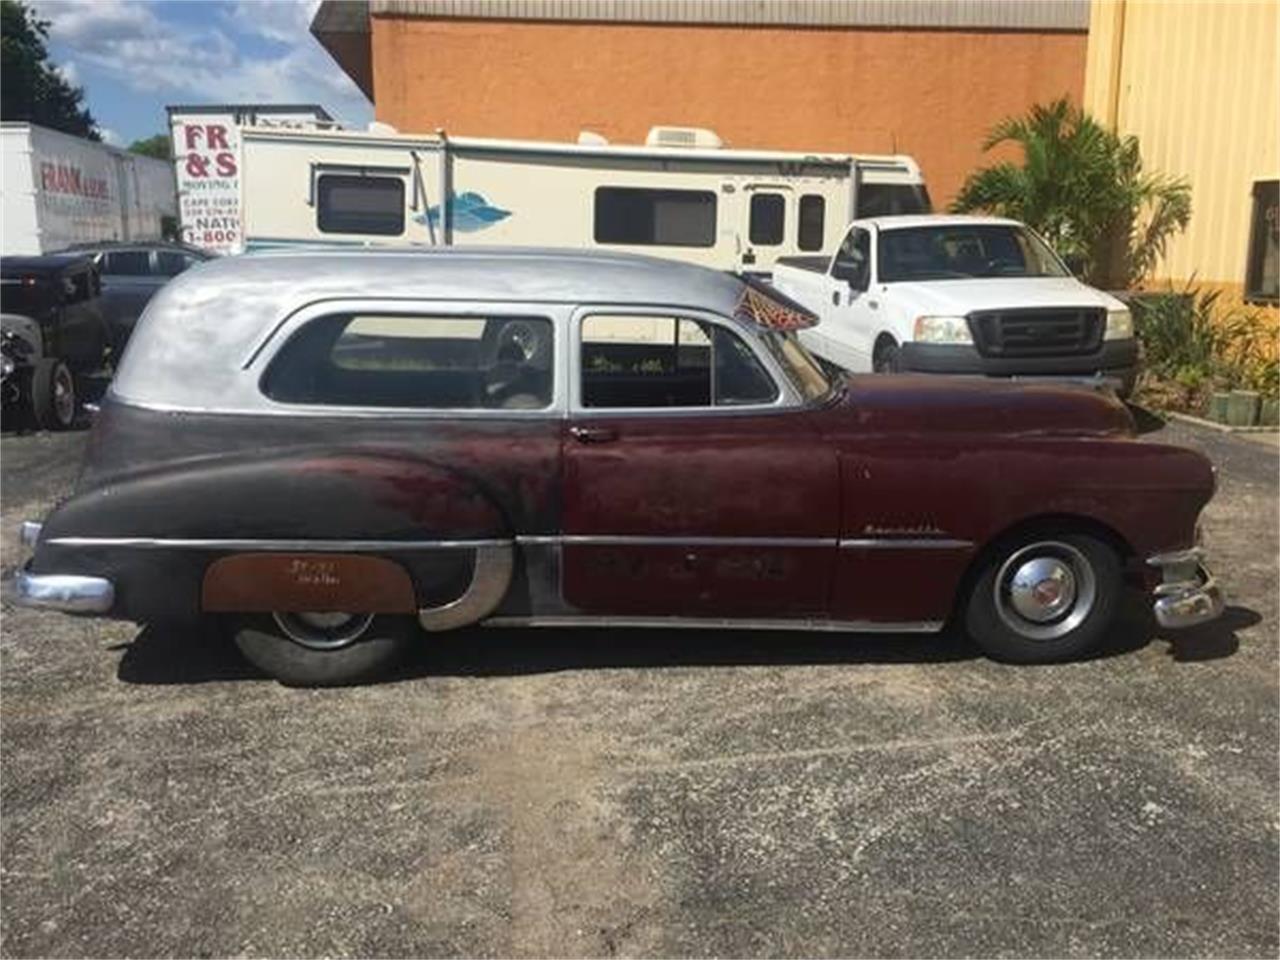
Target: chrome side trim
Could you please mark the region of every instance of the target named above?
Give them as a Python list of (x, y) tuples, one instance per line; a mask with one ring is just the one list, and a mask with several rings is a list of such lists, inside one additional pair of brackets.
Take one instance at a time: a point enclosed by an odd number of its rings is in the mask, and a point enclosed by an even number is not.
[(477, 547), (471, 583), (465, 592), (456, 599), (440, 606), (418, 609), (418, 620), (423, 629), (432, 632), (444, 631), (472, 624), (491, 614), (503, 600), (511, 582), (514, 565), (514, 549), (511, 541), (496, 541)]
[(36, 546), (42, 529), (42, 523), (34, 521), (23, 521), (20, 528), (20, 541), (22, 545), (30, 547)]
[(114, 602), (114, 587), (111, 581), (98, 577), (62, 574), (34, 574), (20, 570), (15, 579), (17, 603), (22, 606), (76, 613), (104, 613), (110, 610)]
[(789, 619), (779, 618), (693, 618), (689, 617), (565, 615), (561, 616), (500, 616), (481, 621), (481, 627), (549, 627), (703, 629), (863, 632), (886, 633), (933, 633), (942, 630), (943, 621), (896, 622), (846, 621), (806, 618)]
[[(124, 547), (142, 549), (188, 549), (303, 552), (308, 551), (345, 552), (437, 549), (474, 549), (511, 544), (509, 539), (410, 540), (345, 540), (103, 537), (68, 537), (48, 539), (48, 545), (75, 547)], [(517, 536), (514, 541), (522, 545), (670, 546), (874, 549), (960, 549), (972, 547), (973, 543), (967, 540), (935, 538), (873, 538), (851, 539), (795, 537), (676, 536), (631, 535), (539, 535)]]
[(931, 538), (868, 538), (854, 539), (787, 537), (684, 536), (676, 534), (667, 536), (629, 535), (543, 535), (517, 536), (516, 541), (522, 545), (656, 546), (703, 546), (868, 549), (960, 549), (973, 547), (972, 541), (957, 539)]
[(841, 550), (854, 549), (963, 549), (973, 547), (973, 541), (961, 539), (933, 538), (860, 538), (856, 539), (843, 539), (838, 543)]
[(619, 546), (675, 546), (686, 547), (709, 546), (751, 547), (836, 547), (836, 538), (739, 537), (725, 536), (686, 536), (677, 535), (661, 536), (639, 535), (541, 535), (537, 536), (519, 536), (515, 539), (522, 545), (566, 545)]
[(141, 549), (189, 549), (300, 552), (312, 551), (335, 552), (387, 551), (434, 549), (475, 549), (498, 545), (509, 545), (511, 541), (506, 539), (440, 540), (330, 540), (179, 538), (82, 537), (58, 537), (45, 542), (50, 545), (78, 547), (125, 547)]

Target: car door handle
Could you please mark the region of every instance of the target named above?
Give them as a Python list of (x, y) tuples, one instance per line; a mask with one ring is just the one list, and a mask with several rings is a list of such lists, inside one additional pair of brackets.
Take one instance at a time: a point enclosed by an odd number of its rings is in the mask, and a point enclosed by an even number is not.
[(569, 433), (580, 443), (589, 444), (610, 442), (617, 438), (617, 433), (613, 428), (575, 426), (570, 428)]
[(834, 290), (832, 293), (832, 301), (833, 305), (840, 305), (840, 294), (839, 290)]

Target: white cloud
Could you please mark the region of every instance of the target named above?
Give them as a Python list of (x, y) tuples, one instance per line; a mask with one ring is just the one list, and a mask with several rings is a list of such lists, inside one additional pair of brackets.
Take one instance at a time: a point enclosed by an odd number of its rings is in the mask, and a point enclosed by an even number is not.
[(102, 141), (112, 146), (120, 147), (124, 146), (123, 142), (120, 136), (113, 130), (104, 126), (99, 125), (97, 129)]
[(74, 62), (69, 60), (55, 67), (56, 70), (69, 86), (75, 87), (80, 85), (78, 70)]
[[(40, 15), (50, 22), (50, 39), (66, 47), (83, 67), (92, 66), (138, 92), (158, 93), (169, 101), (319, 103), (353, 125), (363, 125), (373, 112), (365, 97), (311, 36), (308, 29), (316, 0), (241, 1), (229, 9), (207, 6), (207, 23), (197, 31), (158, 16), (160, 8), (139, 0), (82, 0), (75, 2), (37, 0)], [(284, 49), (265, 55), (249, 55), (239, 48), (235, 39), (246, 34), (269, 40)]]

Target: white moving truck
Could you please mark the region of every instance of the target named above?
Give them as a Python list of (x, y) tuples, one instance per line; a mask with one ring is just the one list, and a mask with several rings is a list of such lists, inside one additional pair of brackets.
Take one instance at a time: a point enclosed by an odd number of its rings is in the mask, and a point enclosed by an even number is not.
[(798, 334), (806, 347), (829, 364), (853, 372), (914, 372), (1003, 377), (1066, 379), (1104, 384), (1126, 397), (1132, 389), (1138, 368), (1138, 351), (1131, 316), (1122, 302), (1077, 280), (1041, 238), (1023, 224), (1002, 218), (959, 216), (906, 216), (853, 221), (834, 256), (789, 258), (776, 264), (772, 282), (780, 291), (816, 313), (822, 322)]
[[(576, 143), (403, 135), (381, 123), (366, 131), (333, 129), (330, 123), (286, 130), (275, 124), (238, 125), (232, 136), (216, 130), (204, 135), (189, 133), (193, 119), (172, 108), (171, 124), (185, 133), (174, 149), (180, 167), (189, 146), (197, 170), (216, 177), (218, 156), (198, 148), (212, 136), (227, 145), (222, 167), (236, 167), (237, 223), (216, 216), (203, 222), (214, 227), (207, 244), (218, 245), (234, 232), (239, 250), (298, 245), (399, 245), (552, 246), (646, 253), (722, 269), (767, 274), (778, 257), (834, 249), (850, 216), (927, 212), (930, 201), (917, 164), (909, 157), (725, 149), (713, 132), (697, 128), (654, 127), (644, 145), (617, 145), (585, 132)], [(184, 240), (200, 245), (205, 232), (184, 223)]]
[(177, 197), (173, 167), (169, 163), (24, 122), (0, 122), (3, 174), (3, 248), (3, 255), (39, 255), (77, 244), (104, 241), (161, 240), (165, 217), (177, 221)]

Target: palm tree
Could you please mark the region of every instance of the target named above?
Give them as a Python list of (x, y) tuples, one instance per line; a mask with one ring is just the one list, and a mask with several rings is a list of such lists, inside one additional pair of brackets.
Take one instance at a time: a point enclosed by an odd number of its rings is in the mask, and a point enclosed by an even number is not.
[(984, 152), (1008, 143), (1021, 147), (1022, 163), (1002, 162), (970, 174), (951, 208), (957, 212), (984, 211), (1024, 221), (1039, 233), (1067, 260), (1080, 264), (1086, 281), (1107, 289), (1135, 286), (1148, 276), (1165, 251), (1169, 238), (1186, 227), (1191, 215), (1190, 188), (1186, 181), (1144, 172), (1137, 137), (1116, 135), (1064, 98), (1047, 105), (1035, 105), (1026, 116), (1006, 119), (993, 128), (983, 145)]

